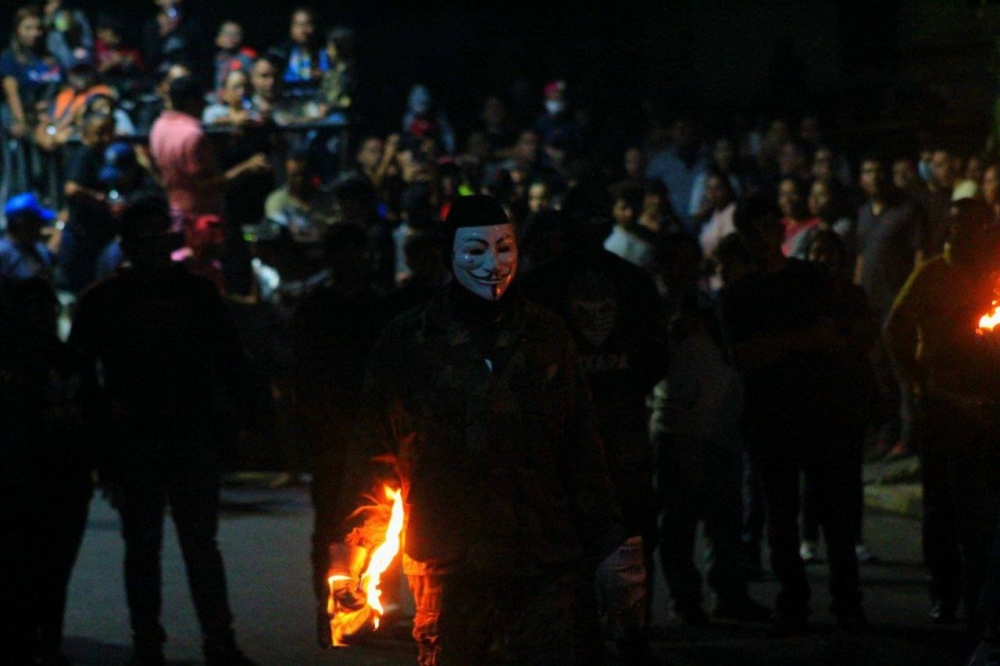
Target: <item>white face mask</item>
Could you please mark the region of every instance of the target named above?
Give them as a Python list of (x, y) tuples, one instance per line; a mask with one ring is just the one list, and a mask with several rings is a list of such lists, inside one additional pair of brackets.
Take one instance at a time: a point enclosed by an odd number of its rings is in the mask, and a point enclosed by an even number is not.
[(558, 115), (565, 110), (565, 101), (556, 99), (545, 100), (545, 107), (548, 113), (553, 116)]
[(457, 282), (466, 289), (483, 299), (495, 301), (503, 297), (515, 276), (518, 264), (518, 251), (513, 224), (475, 227), (462, 227), (456, 230), (452, 251), (452, 267)]

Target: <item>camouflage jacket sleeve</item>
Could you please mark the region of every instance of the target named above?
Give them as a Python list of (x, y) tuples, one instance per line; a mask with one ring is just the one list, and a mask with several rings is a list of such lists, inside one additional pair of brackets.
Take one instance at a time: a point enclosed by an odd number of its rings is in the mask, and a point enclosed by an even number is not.
[(345, 477), (339, 503), (338, 515), (344, 518), (339, 532), (341, 541), (370, 549), (382, 542), (391, 511), (391, 500), (386, 496), (385, 488), (400, 489), (400, 479), (397, 471), (398, 447), (395, 439), (391, 414), (394, 401), (392, 370), (400, 361), (400, 340), (388, 330), (375, 345), (367, 367), (360, 410), (349, 446), (345, 468)]
[(595, 412), (588, 384), (578, 362), (573, 342), (569, 339), (564, 354), (566, 421), (564, 459), (568, 462), (567, 481), (577, 523), (577, 527), (587, 558), (599, 563), (627, 539), (619, 506), (612, 485), (602, 443), (597, 432)]

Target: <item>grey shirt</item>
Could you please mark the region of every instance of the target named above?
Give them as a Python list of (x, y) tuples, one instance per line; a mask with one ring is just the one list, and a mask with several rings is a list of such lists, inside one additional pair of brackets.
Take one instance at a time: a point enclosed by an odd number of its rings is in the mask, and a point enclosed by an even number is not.
[(867, 296), (872, 310), (884, 322), (899, 291), (914, 268), (915, 255), (924, 246), (927, 233), (926, 217), (922, 208), (909, 198), (901, 197), (898, 201), (886, 207), (880, 215), (874, 215), (870, 201), (861, 207), (858, 218), (858, 251), (863, 261), (861, 285)]

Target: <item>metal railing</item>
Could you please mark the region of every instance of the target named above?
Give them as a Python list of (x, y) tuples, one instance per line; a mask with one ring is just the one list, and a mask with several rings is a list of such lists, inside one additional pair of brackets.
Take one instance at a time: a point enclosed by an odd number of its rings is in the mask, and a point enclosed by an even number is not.
[[(10, 185), (12, 166), (12, 161), (11, 146), (8, 145), (8, 139), (6, 130), (0, 122), (0, 148), (2, 148), (2, 178), (0, 178), (0, 201), (6, 202), (10, 195)], [(6, 216), (3, 208), (0, 206), (0, 229), (5, 231), (7, 226)]]

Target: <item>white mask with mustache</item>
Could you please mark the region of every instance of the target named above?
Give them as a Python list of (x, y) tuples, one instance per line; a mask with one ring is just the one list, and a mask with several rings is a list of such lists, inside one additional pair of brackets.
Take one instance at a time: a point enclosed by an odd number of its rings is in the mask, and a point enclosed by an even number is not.
[(518, 251), (515, 233), (512, 223), (499, 225), (472, 227), (461, 227), (456, 230), (452, 251), (452, 269), (458, 283), (466, 289), (481, 298), (491, 301), (496, 301), (502, 298), (515, 277), (518, 263)]

